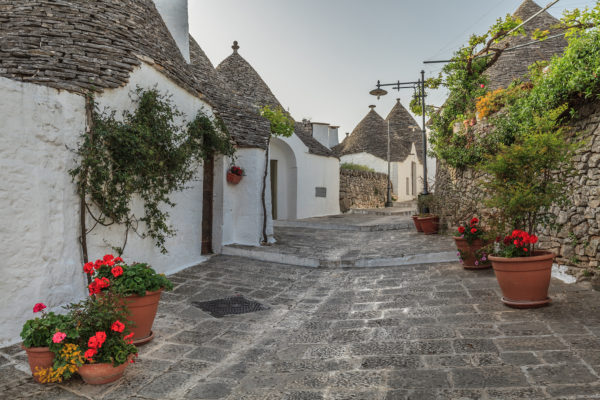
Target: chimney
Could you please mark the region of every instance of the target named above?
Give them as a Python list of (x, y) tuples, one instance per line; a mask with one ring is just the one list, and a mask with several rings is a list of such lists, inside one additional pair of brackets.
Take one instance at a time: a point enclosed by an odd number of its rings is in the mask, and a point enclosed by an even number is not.
[(339, 126), (330, 126), (329, 129), (328, 134), (329, 138), (329, 142), (327, 147), (331, 149), (333, 147), (339, 144), (338, 132)]
[(369, 107), (372, 111), (373, 110), (376, 108), (376, 105), (369, 105)]
[(153, 0), (155, 5), (170, 33), (177, 45), (183, 57), (188, 63), (190, 62), (189, 41), (188, 5), (188, 0)]

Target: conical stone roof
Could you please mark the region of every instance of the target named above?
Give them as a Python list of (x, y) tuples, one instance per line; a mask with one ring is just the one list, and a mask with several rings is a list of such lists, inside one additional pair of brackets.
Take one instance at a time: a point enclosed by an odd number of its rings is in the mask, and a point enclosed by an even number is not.
[[(340, 156), (365, 152), (384, 160), (387, 160), (388, 123), (375, 111), (375, 106), (370, 106), (370, 110), (367, 114), (354, 129), (351, 134), (344, 139), (341, 144), (333, 148), (335, 153)], [(390, 161), (395, 162), (405, 160), (410, 151), (409, 143), (405, 142), (402, 138), (392, 132), (390, 127)]]
[[(220, 80), (225, 81), (238, 97), (242, 98), (247, 105), (253, 108), (259, 113), (259, 108), (265, 106), (284, 108), (266, 83), (252, 66), (238, 53), (239, 47), (237, 40), (233, 45), (233, 53), (219, 64), (216, 69)], [(295, 123), (295, 132), (296, 134), (312, 154), (331, 157), (333, 154), (331, 150), (324, 146), (312, 137), (312, 132), (310, 131), (300, 123)], [(271, 129), (267, 128), (266, 132), (269, 133)]]
[(273, 107), (281, 107), (283, 108), (268, 86), (256, 71), (238, 52), (239, 47), (237, 42), (234, 42), (233, 49), (233, 53), (219, 64), (216, 69), (217, 71), (236, 93), (244, 98), (250, 103), (260, 107), (267, 105)]
[[(418, 159), (422, 162), (423, 152), (423, 147), (422, 132), (417, 123), (412, 116), (401, 103), (399, 98), (397, 102), (388, 115), (385, 121), (390, 123), (390, 128), (393, 135), (404, 141), (404, 147), (410, 151), (413, 142), (415, 145)], [(408, 156), (408, 152), (404, 157)]]
[[(528, 72), (528, 67), (535, 62), (541, 60), (550, 60), (553, 55), (562, 53), (567, 43), (563, 36), (551, 39), (510, 51), (504, 52), (495, 64), (485, 72), (489, 78), (489, 89), (494, 90), (499, 88), (506, 87), (515, 79), (524, 77)], [(558, 20), (551, 15), (546, 10), (529, 22), (524, 25), (525, 35), (510, 37), (500, 42), (498, 45), (503, 47), (507, 42), (509, 47), (534, 41), (531, 36), (537, 28), (550, 31), (550, 36), (561, 32), (550, 28), (558, 23)], [(532, 0), (525, 0), (518, 8), (513, 15), (524, 21), (542, 9), (541, 7)]]

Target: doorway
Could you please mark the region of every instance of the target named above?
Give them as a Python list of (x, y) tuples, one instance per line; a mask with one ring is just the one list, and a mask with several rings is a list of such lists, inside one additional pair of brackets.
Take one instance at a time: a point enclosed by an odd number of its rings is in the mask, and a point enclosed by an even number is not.
[(201, 254), (212, 254), (213, 251), (212, 246), (213, 220), (213, 202), (214, 180), (214, 156), (210, 156), (207, 160), (204, 161), (203, 168), (203, 192), (202, 215), (202, 235)]
[(277, 219), (277, 193), (278, 191), (277, 184), (278, 160), (270, 160), (270, 181), (271, 185), (272, 203), (272, 219), (275, 220)]

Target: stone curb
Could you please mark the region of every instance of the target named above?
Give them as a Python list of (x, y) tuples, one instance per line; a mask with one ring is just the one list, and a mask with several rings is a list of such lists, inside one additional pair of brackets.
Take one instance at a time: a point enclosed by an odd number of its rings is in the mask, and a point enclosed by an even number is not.
[(233, 246), (224, 246), (222, 250), (222, 255), (238, 256), (260, 261), (271, 262), (290, 265), (317, 268), (367, 268), (411, 265), (432, 263), (457, 262), (457, 257), (455, 251), (422, 254), (406, 255), (390, 258), (370, 258), (348, 259), (337, 258), (321, 259), (295, 256), (297, 255), (269, 252), (260, 250), (260, 248), (244, 248)]
[(274, 221), (274, 227), (281, 227), (306, 228), (325, 230), (353, 231), (366, 232), (401, 230), (411, 229), (413, 225), (412, 221), (410, 221), (394, 224), (383, 224), (362, 226), (358, 225), (331, 224), (303, 221)]

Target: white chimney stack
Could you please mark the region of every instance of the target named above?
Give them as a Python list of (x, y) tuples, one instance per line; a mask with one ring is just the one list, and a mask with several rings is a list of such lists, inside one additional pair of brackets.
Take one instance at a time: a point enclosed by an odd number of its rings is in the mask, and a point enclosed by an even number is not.
[(157, 9), (175, 41), (182, 55), (187, 62), (190, 63), (189, 40), (188, 6), (188, 0), (153, 0)]
[(339, 126), (330, 126), (329, 129), (329, 143), (327, 147), (331, 148), (339, 144), (338, 132)]

